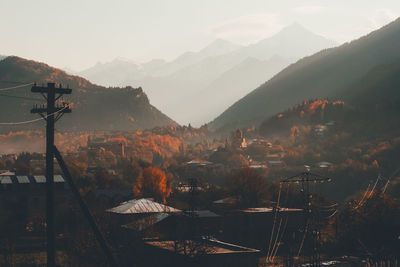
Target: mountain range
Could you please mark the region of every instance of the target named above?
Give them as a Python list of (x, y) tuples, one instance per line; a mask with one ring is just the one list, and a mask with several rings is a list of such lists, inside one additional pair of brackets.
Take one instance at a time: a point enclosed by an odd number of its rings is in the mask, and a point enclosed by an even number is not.
[(152, 103), (180, 123), (191, 123), (198, 126), (213, 119), (232, 104), (288, 65), (305, 56), (310, 55), (325, 48), (335, 46), (334, 42), (311, 32), (298, 24), (292, 24), (275, 35), (248, 46), (241, 46), (225, 40), (217, 39), (206, 47), (197, 52), (186, 52), (174, 60), (167, 62), (160, 60), (153, 60), (144, 64), (139, 64), (126, 60), (119, 59), (106, 63), (98, 63), (93, 67), (78, 73), (80, 75), (99, 84), (118, 86), (126, 85), (143, 86)]
[[(108, 131), (133, 130), (169, 125), (176, 125), (176, 123), (149, 103), (147, 96), (141, 88), (126, 87), (122, 88), (108, 88), (96, 85), (81, 77), (68, 75), (65, 71), (51, 67), (46, 64), (13, 56), (0, 60), (0, 89), (30, 82), (36, 82), (40, 84), (50, 82), (60, 83), (73, 89), (72, 95), (64, 97), (72, 104), (72, 113), (64, 116), (61, 123), (57, 124), (57, 128), (69, 131), (79, 131), (102, 130)], [(22, 88), (1, 92), (0, 99), (0, 122), (16, 122), (30, 120), (38, 118), (37, 114), (30, 114), (30, 110), (34, 104), (40, 104), (45, 101), (41, 96), (30, 92), (30, 85)], [(43, 126), (40, 122), (16, 126), (1, 126), (0, 130), (4, 131), (24, 129), (38, 129)]]
[(346, 99), (352, 95), (353, 85), (361, 80), (373, 68), (383, 64), (389, 64), (400, 59), (398, 51), (400, 44), (400, 18), (393, 22), (363, 37), (335, 48), (325, 49), (311, 56), (306, 57), (291, 65), (232, 105), (218, 117), (209, 124), (212, 129), (224, 128), (226, 129), (239, 126), (257, 125), (266, 118), (311, 98), (328, 98)]

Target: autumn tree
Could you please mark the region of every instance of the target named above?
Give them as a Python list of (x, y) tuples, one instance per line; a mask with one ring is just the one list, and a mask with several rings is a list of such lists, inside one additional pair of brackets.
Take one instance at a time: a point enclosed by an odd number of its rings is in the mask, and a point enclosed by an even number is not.
[(156, 200), (165, 203), (171, 192), (172, 185), (165, 173), (165, 172), (158, 168), (153, 166), (148, 167), (144, 168), (142, 173), (138, 176), (136, 181), (133, 187), (133, 191), (136, 196), (145, 197), (152, 197)]
[(232, 176), (228, 183), (228, 190), (231, 195), (236, 198), (240, 206), (250, 207), (254, 207), (259, 205), (268, 198), (268, 189), (262, 176), (250, 168), (247, 167), (242, 169), (236, 174)]
[(86, 162), (72, 158), (67, 158), (68, 166), (69, 169), (72, 176), (72, 177), (77, 178), (84, 177), (86, 174), (86, 170), (87, 172), (88, 165)]

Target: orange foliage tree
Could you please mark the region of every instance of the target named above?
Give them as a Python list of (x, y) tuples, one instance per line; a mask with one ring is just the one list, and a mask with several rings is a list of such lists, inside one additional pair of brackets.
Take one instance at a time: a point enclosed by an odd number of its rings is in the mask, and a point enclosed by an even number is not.
[(133, 187), (133, 191), (135, 196), (146, 197), (152, 197), (156, 200), (165, 203), (171, 192), (172, 184), (168, 179), (164, 171), (154, 166), (149, 166), (151, 167), (144, 168), (142, 173), (138, 177)]

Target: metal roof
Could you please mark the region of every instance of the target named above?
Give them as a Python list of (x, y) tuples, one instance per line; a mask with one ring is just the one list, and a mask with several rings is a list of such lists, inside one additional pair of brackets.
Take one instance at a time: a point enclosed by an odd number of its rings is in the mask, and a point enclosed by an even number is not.
[(46, 177), (43, 175), (35, 175), (34, 178), (37, 184), (38, 183), (45, 183), (46, 181)]
[[(18, 185), (35, 183), (38, 184), (42, 184), (46, 183), (46, 177), (43, 175), (36, 175), (32, 176), (24, 175), (16, 175), (18, 176), (12, 175), (3, 175), (1, 176), (0, 177), (0, 184), (13, 184)], [(65, 183), (65, 181), (62, 175), (54, 175), (54, 182), (57, 183)]]
[(1, 184), (12, 184), (12, 181), (10, 176), (2, 176), (0, 179), (1, 180)]
[(65, 182), (63, 177), (60, 175), (54, 175), (54, 182), (58, 183), (59, 182)]
[(29, 178), (26, 176), (17, 176), (17, 179), (18, 183), (22, 184), (26, 184), (30, 183)]
[(127, 201), (122, 203), (118, 206), (107, 210), (109, 212), (121, 214), (135, 214), (158, 213), (174, 213), (181, 212), (181, 210), (158, 203), (153, 201), (149, 199), (141, 198), (143, 199), (135, 199)]

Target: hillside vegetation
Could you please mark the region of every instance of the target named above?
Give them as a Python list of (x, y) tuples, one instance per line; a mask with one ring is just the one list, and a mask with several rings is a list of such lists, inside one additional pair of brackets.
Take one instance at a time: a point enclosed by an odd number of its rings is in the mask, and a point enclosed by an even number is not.
[[(61, 83), (64, 87), (68, 86), (73, 89), (72, 94), (63, 98), (72, 104), (73, 112), (64, 117), (61, 123), (57, 125), (59, 129), (80, 131), (85, 130), (134, 130), (169, 125), (176, 125), (176, 123), (151, 105), (146, 95), (141, 88), (126, 87), (122, 88), (107, 88), (93, 84), (89, 81), (78, 76), (72, 76), (61, 70), (49, 66), (45, 64), (17, 57), (8, 57), (0, 62), (0, 88), (17, 85), (21, 83), (37, 82), (39, 84), (51, 82)], [(30, 110), (34, 104), (40, 104), (44, 102), (41, 96), (30, 92), (30, 86), (22, 88), (1, 92), (0, 99), (1, 112), (0, 113), (0, 122), (15, 122), (36, 119), (37, 115), (30, 114)], [(18, 129), (36, 129), (44, 126), (39, 122), (37, 123), (24, 125), (16, 127), (0, 127), (1, 132)]]
[(391, 63), (399, 60), (398, 46), (400, 48), (400, 18), (390, 24), (359, 39), (342, 45), (336, 48), (327, 49), (302, 59), (288, 67), (237, 102), (225, 111), (209, 125), (212, 129), (217, 129), (226, 125), (235, 126), (248, 126), (252, 124), (257, 125), (266, 118), (302, 102), (307, 99), (318, 98), (330, 98), (345, 99), (347, 95), (352, 95), (353, 85), (376, 66)]

